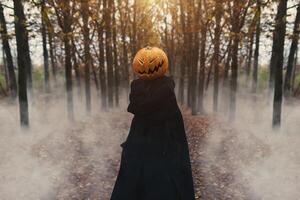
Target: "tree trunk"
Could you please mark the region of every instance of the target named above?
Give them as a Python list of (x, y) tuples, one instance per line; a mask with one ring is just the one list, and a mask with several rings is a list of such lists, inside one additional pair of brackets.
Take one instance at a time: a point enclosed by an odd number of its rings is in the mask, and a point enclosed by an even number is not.
[(9, 85), (8, 86), (11, 92), (11, 97), (14, 99), (16, 99), (17, 95), (17, 86), (16, 77), (14, 69), (13, 59), (11, 53), (10, 45), (8, 39), (7, 31), (6, 22), (3, 11), (3, 7), (1, 3), (0, 4), (0, 31), (3, 45), (3, 49), (6, 57), (6, 61), (9, 81)]
[(194, 26), (193, 35), (194, 40), (193, 43), (191, 45), (192, 49), (191, 53), (192, 57), (191, 62), (192, 67), (191, 72), (191, 82), (192, 80), (191, 87), (191, 104), (192, 114), (195, 115), (196, 115), (198, 110), (197, 107), (197, 76), (198, 70), (199, 50), (199, 39), (200, 21), (199, 23), (200, 17), (201, 7), (201, 3), (198, 3), (197, 10), (195, 7), (193, 10), (194, 21), (192, 22), (194, 23), (193, 28)]
[(125, 88), (128, 88), (129, 86), (129, 68), (128, 64), (129, 66), (128, 59), (128, 54), (126, 42), (126, 37), (125, 33), (126, 31), (125, 29), (123, 33), (122, 31), (122, 40), (123, 56), (123, 60), (122, 64), (124, 69), (124, 72), (123, 77), (124, 75)]
[[(122, 7), (119, 8), (120, 18), (121, 39), (122, 43), (122, 58), (121, 62), (122, 70), (122, 81), (124, 81), (123, 85), (124, 85), (127, 92), (126, 94), (128, 94), (129, 84), (129, 70), (128, 65), (129, 67), (128, 58), (128, 51), (126, 39), (127, 35), (126, 34), (128, 23), (128, 21), (127, 21), (129, 13), (127, 13), (128, 7), (128, 0), (126, 0), (126, 4), (124, 9), (120, 8)], [(118, 0), (118, 4), (121, 5), (121, 0)]]
[(72, 69), (71, 56), (71, 52), (70, 39), (68, 34), (71, 32), (70, 11), (70, 0), (66, 0), (64, 1), (63, 2), (63, 25), (64, 39), (63, 39), (65, 51), (65, 71), (66, 85), (67, 99), (67, 103), (68, 117), (70, 120), (74, 120), (73, 101), (73, 96)]
[(299, 36), (300, 28), (299, 30), (300, 20), (300, 2), (297, 8), (297, 13), (294, 25), (294, 29), (292, 42), (291, 44), (290, 51), (288, 59), (287, 69), (285, 77), (284, 86), (284, 94), (287, 96), (289, 96), (291, 91), (291, 81), (293, 69), (295, 57), (296, 51), (298, 44)]
[[(28, 86), (27, 84), (28, 90), (28, 91), (31, 97), (33, 97), (33, 88), (32, 71), (32, 64), (30, 56), (30, 51), (28, 35), (28, 31), (26, 30), (27, 31), (23, 33), (25, 38), (22, 48), (24, 53), (23, 53), (25, 57), (26, 67), (27, 76), (27, 80)], [(25, 29), (27, 24), (26, 19), (24, 12), (23, 11), (23, 16), (22, 23), (24, 23)], [(22, 0), (18, 0), (16, 1), (21, 3), (19, 4), (21, 4)]]
[[(278, 58), (279, 58), (277, 54), (276, 53), (278, 52), (276, 48), (277, 48), (277, 43), (278, 42), (273, 42), (272, 48), (272, 53), (270, 63), (269, 69), (270, 67), (269, 82), (269, 95), (270, 97), (272, 93), (274, 88), (275, 80), (276, 63), (278, 62)], [(279, 18), (278, 18), (280, 14), (278, 9), (278, 12), (275, 19), (275, 28), (276, 28)], [(278, 33), (274, 31), (273, 34), (273, 41), (274, 41), (274, 38), (278, 37)], [(280, 3), (278, 4), (282, 5), (282, 0), (280, 0)]]
[(105, 41), (106, 55), (107, 71), (107, 75), (108, 95), (108, 105), (109, 107), (113, 107), (113, 102), (114, 98), (113, 94), (114, 90), (113, 91), (114, 87), (113, 66), (113, 61), (111, 33), (111, 19), (112, 5), (112, 1), (114, 0), (103, 0), (103, 6), (105, 10), (104, 12), (105, 30)]
[(116, 106), (119, 106), (119, 94), (120, 78), (120, 74), (118, 62), (118, 58), (117, 41), (117, 27), (115, 15), (116, 11), (115, 4), (113, 0), (112, 5), (113, 3), (112, 7), (113, 11), (112, 18), (112, 22), (113, 28), (112, 26), (113, 35), (113, 57), (114, 75), (114, 82), (115, 82), (114, 86), (115, 100)]
[(198, 88), (199, 92), (198, 103), (198, 109), (200, 113), (203, 113), (204, 111), (203, 98), (204, 100), (204, 92), (205, 74), (205, 67), (206, 57), (205, 53), (206, 49), (206, 41), (207, 27), (204, 23), (201, 27), (201, 41), (200, 58), (200, 64), (199, 81), (198, 85), (199, 84)]
[(228, 86), (228, 82), (229, 70), (231, 65), (232, 57), (232, 37), (230, 37), (227, 49), (227, 56), (225, 66), (223, 80), (223, 86), (226, 87)]
[(137, 1), (139, 0), (134, 0), (133, 5), (133, 11), (132, 28), (132, 34), (130, 38), (131, 40), (131, 53), (132, 57), (134, 56), (137, 51), (137, 21), (136, 17), (137, 9)]
[(57, 68), (55, 54), (54, 55), (55, 49), (53, 43), (54, 42), (53, 39), (53, 34), (52, 32), (48, 30), (48, 38), (49, 48), (50, 58), (52, 70), (53, 78), (55, 82), (56, 80), (57, 72)]
[(292, 74), (291, 87), (294, 92), (295, 86), (296, 73), (297, 69), (298, 57), (298, 49), (299, 49), (297, 45), (295, 56), (294, 63), (294, 65)]
[(260, 42), (261, 26), (260, 28), (261, 20), (261, 0), (257, 0), (257, 15), (255, 38), (255, 43), (254, 60), (253, 68), (252, 81), (252, 92), (255, 93), (256, 93), (257, 88), (258, 74), (259, 55), (260, 46)]
[(86, 106), (86, 110), (89, 115), (91, 112), (91, 98), (90, 79), (90, 67), (91, 63), (90, 48), (89, 28), (88, 26), (89, 20), (89, 4), (88, 0), (81, 0), (81, 8), (83, 24), (83, 28), (84, 46), (84, 55), (85, 75), (85, 88)]
[(20, 121), (22, 127), (28, 127), (29, 125), (28, 107), (27, 90), (27, 76), (28, 62), (26, 54), (27, 53), (29, 53), (24, 50), (24, 45), (25, 47), (27, 43), (28, 45), (28, 40), (27, 31), (25, 25), (25, 18), (23, 5), (21, 0), (13, 0), (14, 4), (15, 26), (15, 30), (17, 46), (17, 50), (18, 56), (17, 55), (18, 65), (18, 84), (19, 88), (18, 92), (19, 96)]
[(247, 60), (246, 75), (246, 83), (247, 87), (249, 84), (248, 84), (251, 71), (252, 61), (253, 56), (253, 52), (254, 36), (254, 30), (253, 32), (252, 27), (250, 27), (249, 43), (249, 47)]
[(176, 71), (176, 64), (175, 47), (175, 29), (173, 26), (171, 29), (170, 47), (169, 53), (170, 61), (170, 75), (173, 76), (174, 76), (174, 75)]
[(184, 47), (186, 50), (186, 56), (185, 54), (186, 59), (187, 77), (187, 104), (190, 108), (194, 107), (192, 105), (192, 95), (193, 87), (194, 83), (192, 83), (192, 79), (194, 79), (194, 75), (192, 75), (192, 74), (194, 70), (193, 62), (193, 55), (194, 51), (193, 46), (194, 39), (192, 21), (193, 6), (195, 6), (191, 3), (193, 2), (192, 0), (188, 0), (187, 3), (187, 20), (185, 33), (186, 37), (185, 47)]
[(232, 71), (230, 83), (230, 93), (229, 120), (231, 120), (231, 121), (235, 119), (236, 105), (237, 82), (238, 78), (238, 49), (240, 40), (239, 36), (240, 30), (240, 22), (239, 17), (240, 12), (239, 7), (239, 2), (236, 0), (234, 1), (233, 10), (233, 16), (231, 23), (233, 35), (232, 54), (232, 62), (231, 67)]
[(45, 6), (45, 0), (42, 0), (41, 3), (41, 28), (42, 38), (43, 50), (44, 68), (44, 77), (45, 89), (46, 93), (50, 93), (49, 73), (49, 59), (47, 45), (47, 34), (45, 20), (45, 11), (46, 13)]
[(205, 90), (208, 90), (209, 85), (211, 77), (212, 70), (213, 68), (213, 60), (211, 57), (210, 62), (208, 72), (206, 80), (206, 83)]
[(103, 28), (98, 25), (97, 30), (98, 28), (98, 40), (99, 56), (98, 60), (99, 64), (99, 76), (101, 92), (101, 100), (102, 108), (106, 109), (107, 105), (107, 88), (106, 75), (105, 66), (104, 49), (103, 32)]
[(179, 102), (183, 104), (184, 102), (184, 90), (185, 82), (186, 64), (186, 48), (184, 47), (185, 43), (186, 45), (187, 39), (185, 31), (186, 31), (185, 17), (184, 12), (185, 14), (184, 6), (184, 2), (181, 0), (180, 1), (180, 19), (182, 28), (183, 36), (183, 42), (181, 51), (182, 51), (180, 68), (180, 72), (179, 89)]
[(9, 90), (9, 85), (10, 85), (9, 81), (9, 77), (7, 67), (7, 63), (6, 59), (5, 52), (4, 48), (2, 46), (2, 54), (3, 64), (4, 74), (5, 78), (6, 90)]
[[(164, 2), (163, 5), (163, 9), (164, 21), (163, 19), (164, 23), (164, 46), (166, 50), (167, 55), (170, 55), (169, 42), (168, 34), (169, 36), (168, 27), (167, 16), (168, 2)], [(171, 63), (172, 61), (170, 58), (169, 60), (169, 66), (173, 66), (172, 65)], [(169, 67), (169, 71), (171, 75), (172, 68), (170, 67)]]
[(91, 61), (91, 67), (94, 79), (96, 89), (98, 97), (100, 95), (99, 92), (100, 88), (99, 87), (99, 83), (98, 78), (95, 67), (93, 63), (93, 59), (91, 58), (92, 63)]
[(82, 94), (81, 83), (81, 79), (79, 70), (79, 66), (76, 55), (76, 45), (74, 39), (74, 37), (72, 37), (72, 42), (71, 55), (73, 63), (73, 68), (75, 72), (76, 84), (77, 90), (77, 94), (79, 98), (80, 100), (82, 96), (81, 92)]
[(289, 0), (281, 0), (279, 3), (276, 18), (276, 26), (275, 26), (273, 42), (274, 52), (272, 52), (272, 55), (276, 56), (276, 58), (273, 63), (274, 64), (275, 74), (275, 81), (273, 109), (273, 128), (276, 128), (280, 126), (281, 122), (281, 115), (282, 97), (282, 93), (283, 87), (282, 89), (283, 62), (284, 44), (285, 40), (286, 26), (287, 3), (287, 1)]
[(215, 24), (216, 22), (215, 30), (214, 35), (215, 33), (214, 40), (214, 52), (213, 56), (214, 76), (214, 84), (213, 103), (213, 108), (214, 112), (217, 112), (218, 110), (218, 105), (219, 85), (219, 69), (220, 55), (219, 57), (220, 51), (220, 41), (221, 29), (220, 25), (221, 21), (222, 3), (221, 1), (216, 1), (215, 14)]

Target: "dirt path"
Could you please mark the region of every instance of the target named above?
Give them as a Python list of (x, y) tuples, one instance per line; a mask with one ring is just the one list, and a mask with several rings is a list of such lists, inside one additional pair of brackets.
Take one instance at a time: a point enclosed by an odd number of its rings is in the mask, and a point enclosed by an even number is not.
[(187, 109), (184, 113), (184, 119), (186, 127), (187, 136), (189, 143), (190, 151), (196, 194), (196, 199), (205, 200), (259, 200), (261, 197), (256, 196), (249, 185), (249, 181), (246, 177), (242, 175), (241, 169), (249, 164), (254, 160), (259, 160), (270, 154), (270, 151), (263, 141), (251, 134), (245, 134), (247, 135), (245, 139), (241, 139), (241, 133), (238, 133), (227, 124), (211, 117), (191, 116), (189, 111)]
[[(63, 171), (61, 176), (57, 178), (55, 188), (52, 192), (47, 194), (47, 199), (72, 200), (109, 200), (115, 179), (119, 169), (119, 165), (121, 149), (119, 145), (127, 136), (131, 120), (128, 114), (120, 115), (118, 110), (111, 113), (107, 113), (107, 116), (97, 116), (82, 122), (65, 134), (65, 142), (60, 143), (53, 145), (53, 138), (50, 136), (45, 138), (36, 144), (32, 149), (33, 155), (37, 156), (42, 162), (53, 162), (64, 163)], [(220, 143), (216, 149), (217, 153), (210, 154), (208, 144), (211, 132), (212, 125), (217, 120), (207, 117), (195, 116), (191, 116), (189, 110), (184, 110), (183, 113), (190, 151), (196, 194), (196, 199), (207, 200), (223, 200), (256, 199), (246, 192), (247, 191), (245, 182), (241, 183), (236, 180), (235, 157), (230, 157), (230, 153), (237, 145), (233, 145), (234, 141), (234, 134), (229, 133), (233, 131), (225, 128), (221, 129), (221, 134), (227, 134), (227, 138)], [(57, 153), (53, 152), (53, 148), (57, 149)], [(102, 125), (105, 120), (106, 124)]]
[[(211, 200), (228, 200), (247, 199), (246, 196), (247, 196), (245, 188), (241, 185), (235, 185), (234, 168), (231, 164), (227, 157), (226, 150), (226, 143), (221, 144), (220, 149), (222, 152), (219, 153), (217, 158), (211, 158), (214, 156), (206, 152), (207, 144), (207, 138), (209, 137), (211, 124), (215, 122), (207, 117), (192, 116), (188, 114), (183, 117), (185, 117), (186, 130), (189, 143), (192, 166), (196, 195), (196, 199)], [(219, 160), (215, 163), (215, 159)]]
[[(191, 116), (189, 111), (183, 111), (189, 145), (194, 178), (196, 195), (196, 199), (210, 200), (219, 199), (217, 200), (247, 199), (246, 189), (241, 185), (236, 185), (234, 174), (234, 167), (227, 159), (226, 151), (222, 152), (218, 155), (219, 162), (213, 164), (213, 159), (206, 154), (206, 140), (209, 135), (210, 127), (213, 121), (207, 117)], [(108, 200), (110, 196), (119, 167), (120, 152), (121, 148), (114, 148), (114, 154), (103, 154), (103, 158), (90, 159), (95, 156), (90, 152), (89, 147), (83, 141), (80, 135), (70, 136), (71, 145), (73, 149), (72, 160), (69, 165), (68, 174), (57, 189), (56, 199), (70, 199), (75, 200), (92, 199)], [(129, 127), (125, 120), (119, 122), (119, 126)], [(224, 143), (220, 149), (226, 149), (228, 144)], [(103, 163), (101, 160), (105, 162), (107, 167), (103, 170)], [(101, 141), (103, 137), (97, 138), (97, 140)]]

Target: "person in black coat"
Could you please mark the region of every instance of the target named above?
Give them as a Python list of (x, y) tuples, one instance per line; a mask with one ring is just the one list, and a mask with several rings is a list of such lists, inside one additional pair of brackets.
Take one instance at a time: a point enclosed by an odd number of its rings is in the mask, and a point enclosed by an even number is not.
[(195, 200), (192, 174), (187, 141), (182, 116), (176, 100), (174, 90), (175, 84), (172, 78), (164, 75), (153, 79), (139, 79), (132, 81), (131, 85), (130, 102), (127, 110), (134, 115), (128, 136), (125, 142), (121, 144), (123, 149), (122, 151), (120, 167), (116, 182), (111, 196), (111, 200)]

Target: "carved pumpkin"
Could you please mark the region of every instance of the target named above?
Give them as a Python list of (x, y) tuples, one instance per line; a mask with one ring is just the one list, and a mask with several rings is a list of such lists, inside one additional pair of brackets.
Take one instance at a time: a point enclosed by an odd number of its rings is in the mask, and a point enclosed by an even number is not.
[(139, 50), (135, 56), (132, 64), (133, 70), (140, 78), (145, 79), (154, 79), (162, 76), (167, 72), (168, 68), (168, 60), (167, 56), (164, 51), (159, 48), (155, 47), (149, 47), (149, 46)]

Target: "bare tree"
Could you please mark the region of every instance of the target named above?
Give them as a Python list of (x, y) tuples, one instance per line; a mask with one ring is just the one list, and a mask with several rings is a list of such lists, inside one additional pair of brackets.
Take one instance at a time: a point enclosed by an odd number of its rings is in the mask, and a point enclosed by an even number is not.
[[(52, 2), (51, 0), (52, 7), (54, 8), (58, 23), (62, 31), (63, 35), (64, 54), (65, 64), (65, 76), (66, 84), (67, 102), (68, 119), (73, 120), (74, 118), (73, 93), (72, 72), (72, 68), (71, 55), (72, 51), (71, 44), (71, 34), (72, 30), (71, 26), (72, 22), (71, 13), (71, 9), (70, 0), (65, 0), (57, 3), (53, 0)], [(76, 4), (71, 4), (74, 5)]]
[(25, 25), (26, 25), (25, 20), (24, 8), (21, 0), (13, 0), (14, 4), (15, 26), (15, 30), (17, 46), (18, 58), (18, 80), (19, 92), (18, 90), (19, 98), (20, 121), (22, 127), (28, 127), (29, 125), (28, 103), (27, 94), (27, 84), (28, 66), (29, 64), (27, 55), (28, 56), (26, 51), (27, 49), (26, 48), (24, 52), (24, 47), (29, 44), (28, 43), (28, 38), (27, 31)]
[(214, 53), (212, 59), (213, 57), (214, 75), (214, 85), (213, 104), (213, 108), (214, 112), (217, 112), (218, 110), (218, 105), (219, 85), (219, 75), (220, 53), (220, 43), (221, 27), (222, 7), (222, 1), (216, 1), (215, 10), (215, 21), (214, 40)]
[(85, 85), (86, 105), (86, 109), (87, 113), (90, 113), (91, 111), (91, 98), (90, 79), (90, 68), (91, 64), (90, 45), (90, 39), (89, 32), (90, 34), (89, 25), (89, 0), (81, 0), (81, 9), (83, 25), (84, 48), (84, 55), (85, 75)]
[(46, 15), (45, 4), (45, 0), (41, 0), (41, 27), (42, 39), (43, 49), (44, 67), (44, 77), (45, 89), (46, 93), (48, 93), (50, 92), (50, 88), (49, 77), (50, 77), (49, 70), (49, 58), (47, 46), (47, 33), (46, 22), (45, 22), (47, 17)]
[(9, 38), (8, 35), (7, 31), (6, 22), (3, 11), (3, 7), (1, 3), (0, 4), (0, 31), (2, 40), (3, 48), (6, 58), (8, 72), (9, 86), (9, 90), (10, 88), (12, 98), (15, 99), (17, 96), (17, 86), (16, 77), (14, 69), (13, 59), (12, 57), (11, 50), (8, 38)]
[(285, 77), (284, 86), (285, 95), (288, 96), (291, 91), (291, 82), (293, 69), (295, 58), (296, 53), (298, 44), (300, 29), (299, 30), (300, 20), (300, 3), (299, 3), (297, 8), (297, 12), (294, 25), (294, 29), (292, 39), (288, 60), (287, 69)]
[(282, 93), (283, 87), (282, 89), (283, 63), (283, 59), (284, 47), (286, 28), (286, 20), (285, 20), (287, 12), (287, 1), (289, 0), (280, 0), (277, 11), (275, 29), (274, 28), (273, 41), (273, 47), (272, 58), (271, 63), (274, 64), (275, 74), (275, 80), (274, 78), (275, 84), (274, 96), (273, 109), (273, 127), (276, 128), (280, 126), (281, 122), (281, 117), (282, 97)]
[(254, 92), (255, 93), (257, 89), (258, 71), (259, 56), (260, 48), (260, 44), (261, 26), (261, 0), (257, 0), (256, 3), (256, 7), (255, 21), (256, 25), (255, 34), (255, 43), (254, 60), (252, 78), (252, 92)]
[(107, 76), (108, 96), (108, 103), (109, 107), (112, 107), (113, 105), (114, 96), (113, 95), (114, 82), (113, 73), (113, 62), (112, 43), (111, 24), (111, 16), (113, 3), (112, 1), (114, 0), (103, 0), (104, 15), (105, 31), (105, 46), (106, 54), (107, 72)]

